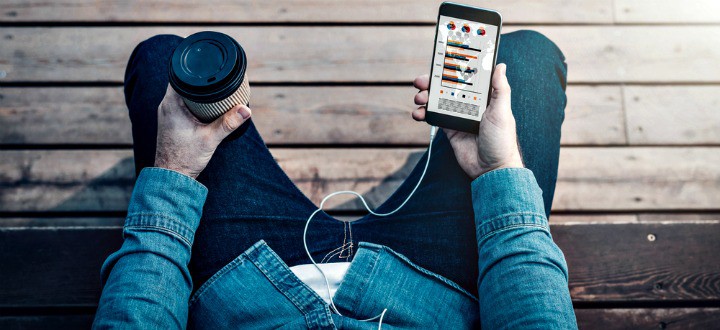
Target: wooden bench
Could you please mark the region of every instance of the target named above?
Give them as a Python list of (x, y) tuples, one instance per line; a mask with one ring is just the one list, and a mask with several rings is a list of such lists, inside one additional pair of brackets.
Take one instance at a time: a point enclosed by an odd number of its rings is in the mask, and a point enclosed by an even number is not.
[[(260, 5), (248, 0), (175, 1), (129, 0), (124, 2), (7, 0), (0, 4), (0, 284), (0, 328), (88, 328), (100, 293), (99, 270), (102, 261), (121, 244), (120, 230), (134, 178), (129, 121), (122, 93), (123, 69), (135, 44), (160, 32), (182, 35), (205, 29), (222, 31), (236, 37), (248, 51), (256, 123), (276, 159), (301, 190), (317, 202), (328, 192), (350, 188), (365, 192), (377, 206), (401, 183), (426, 145), (426, 125), (409, 120), (414, 92), (410, 80), (427, 69), (438, 1), (399, 0), (317, 1), (278, 0)], [(716, 328), (720, 322), (720, 108), (720, 28), (719, 4), (712, 0), (701, 0), (679, 6), (671, 0), (565, 0), (513, 1), (489, 0), (481, 5), (500, 10), (506, 20), (503, 32), (532, 28), (550, 37), (565, 53), (569, 68), (568, 105), (563, 129), (560, 171), (551, 221), (553, 236), (565, 253), (570, 269), (570, 288), (581, 329)], [(362, 214), (357, 202), (342, 200), (330, 205), (335, 214), (350, 218)]]

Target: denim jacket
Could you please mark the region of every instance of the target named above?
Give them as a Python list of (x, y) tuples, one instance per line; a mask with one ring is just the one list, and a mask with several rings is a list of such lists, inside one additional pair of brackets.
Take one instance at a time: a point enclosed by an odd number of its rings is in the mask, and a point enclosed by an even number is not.
[(145, 168), (139, 176), (132, 195), (124, 230), (124, 242), (120, 250), (108, 257), (101, 270), (103, 289), (93, 328), (137, 328), (148, 329), (191, 328), (287, 328), (362, 329), (377, 328), (379, 324), (361, 320), (372, 318), (387, 309), (382, 322), (382, 328), (439, 328), (456, 329), (484, 327), (489, 329), (502, 328), (572, 329), (577, 327), (568, 289), (568, 273), (563, 254), (552, 241), (539, 188), (531, 171), (524, 169), (501, 169), (484, 174), (471, 183), (479, 258), (478, 298), (473, 296), (451, 281), (418, 266), (403, 256), (386, 247), (362, 242), (333, 300), (343, 315), (333, 313), (319, 296), (297, 278), (264, 241), (258, 242), (214, 275), (191, 296), (193, 285), (188, 268), (194, 233), (199, 224), (207, 189), (195, 180), (173, 171), (157, 168)]

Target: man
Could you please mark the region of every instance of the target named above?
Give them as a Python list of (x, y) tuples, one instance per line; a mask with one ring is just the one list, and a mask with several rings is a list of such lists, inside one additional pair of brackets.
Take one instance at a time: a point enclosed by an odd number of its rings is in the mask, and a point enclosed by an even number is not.
[[(167, 62), (180, 37), (159, 35), (139, 44), (131, 57), (125, 77), (125, 92), (133, 127), (136, 168), (139, 174), (128, 211), (122, 249), (109, 257), (102, 269), (104, 288), (95, 320), (94, 328), (335, 328), (356, 329), (372, 327), (403, 328), (527, 328), (548, 329), (577, 328), (567, 285), (567, 267), (562, 253), (552, 240), (547, 222), (557, 175), (560, 129), (564, 114), (566, 68), (563, 55), (551, 41), (536, 32), (520, 31), (504, 35), (493, 80), (491, 102), (482, 119), (478, 136), (444, 129), (434, 141), (429, 168), (416, 193), (398, 213), (385, 219), (369, 215), (347, 226), (320, 211), (308, 232), (309, 251), (327, 261), (353, 261), (333, 282), (334, 293), (313, 289), (309, 279), (300, 279), (298, 269), (309, 262), (302, 244), (303, 226), (316, 206), (295, 187), (271, 156), (250, 119), (251, 109), (239, 105), (211, 124), (202, 124), (189, 113), (179, 96), (168, 86)], [(384, 212), (395, 208), (403, 202), (419, 180), (427, 153), (404, 183), (377, 211)], [(415, 78), (415, 104), (424, 105), (428, 99), (428, 76)], [(423, 105), (412, 113), (413, 119), (423, 121), (426, 111)]]

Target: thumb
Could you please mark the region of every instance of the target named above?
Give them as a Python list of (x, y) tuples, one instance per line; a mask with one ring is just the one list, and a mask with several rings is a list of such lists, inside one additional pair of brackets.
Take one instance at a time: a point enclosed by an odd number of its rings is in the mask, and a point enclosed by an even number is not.
[(511, 93), (511, 89), (506, 75), (507, 68), (506, 64), (501, 64), (496, 65), (496, 69), (492, 78), (492, 83), (493, 91), (491, 97), (491, 102), (510, 102)]
[(209, 125), (217, 139), (218, 143), (226, 137), (242, 125), (251, 115), (251, 109), (244, 105), (237, 105), (227, 112), (222, 116), (214, 121)]
[(490, 117), (491, 120), (499, 124), (512, 118), (511, 99), (511, 89), (506, 74), (507, 68), (505, 64), (498, 64), (492, 78), (492, 90), (490, 103), (484, 116)]

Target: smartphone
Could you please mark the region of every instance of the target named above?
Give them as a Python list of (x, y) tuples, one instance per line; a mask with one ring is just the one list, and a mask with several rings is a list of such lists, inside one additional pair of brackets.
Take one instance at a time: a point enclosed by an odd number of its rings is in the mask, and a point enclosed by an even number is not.
[(491, 90), (491, 79), (495, 66), (502, 22), (501, 15), (495, 11), (448, 2), (443, 2), (439, 10), (430, 77), (429, 97), (426, 114), (426, 121), (432, 125), (477, 134), (482, 116), (488, 104)]

